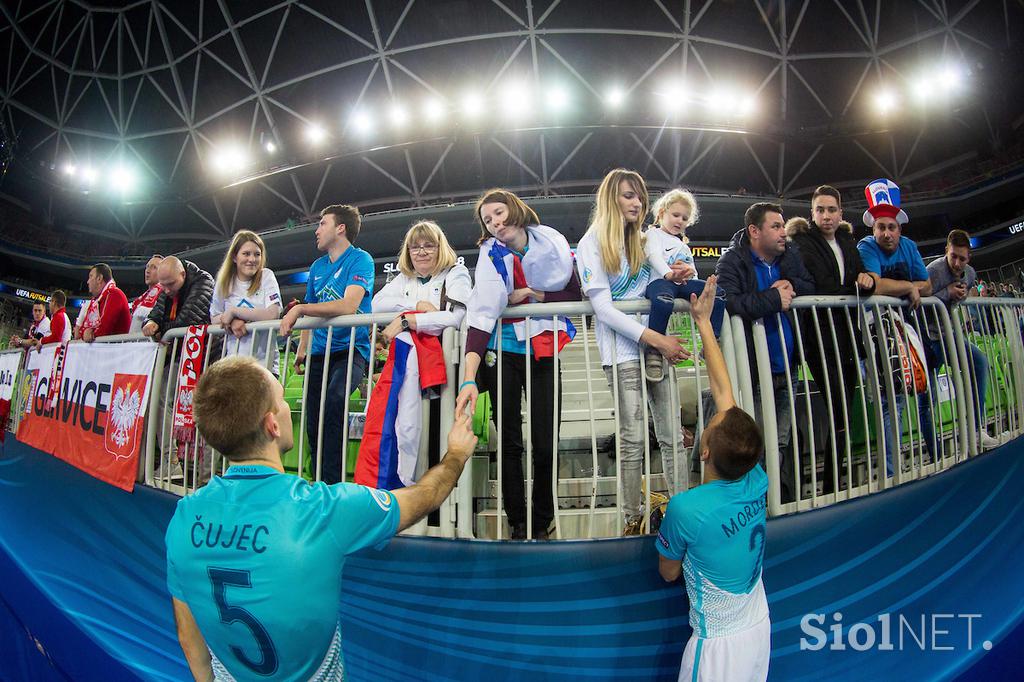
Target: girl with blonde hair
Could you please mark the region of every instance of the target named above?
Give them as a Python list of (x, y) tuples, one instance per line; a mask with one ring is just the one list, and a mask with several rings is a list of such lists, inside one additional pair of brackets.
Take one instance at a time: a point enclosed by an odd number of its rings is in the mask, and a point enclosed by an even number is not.
[[(646, 292), (651, 305), (648, 327), (663, 335), (666, 331), (675, 300), (681, 298), (689, 302), (691, 294), (701, 295), (705, 282), (699, 279), (685, 230), (699, 220), (699, 211), (695, 197), (691, 192), (677, 188), (663, 194), (653, 206), (654, 223), (645, 233), (646, 241), (645, 250), (653, 275)], [(645, 373), (649, 381), (661, 381), (666, 375), (661, 353), (649, 346), (645, 352)], [(719, 333), (725, 309), (724, 297), (717, 297), (710, 320), (715, 333)]]
[[(646, 327), (644, 322), (615, 309), (612, 302), (643, 299), (651, 278), (651, 267), (646, 256), (641, 226), (648, 211), (648, 192), (643, 178), (634, 171), (616, 168), (607, 174), (599, 187), (589, 229), (579, 243), (576, 256), (584, 291), (592, 303), (596, 319), (595, 332), (603, 366), (609, 386), (619, 391), (616, 397), (617, 428), (620, 435), (621, 496), (626, 535), (638, 533), (641, 519), (641, 473), (647, 429), (642, 400), (640, 357), (640, 343), (655, 349), (671, 363), (689, 356), (679, 341)], [(673, 382), (648, 382), (647, 397), (662, 455), (663, 469), (670, 496), (677, 491), (675, 459), (683, 450), (679, 415), (673, 408)]]
[(279, 359), (276, 347), (276, 330), (270, 329), (251, 333), (245, 323), (279, 318), (282, 310), (280, 291), (274, 272), (266, 267), (267, 259), (264, 242), (258, 234), (248, 230), (240, 230), (235, 235), (218, 272), (216, 284), (210, 307), (211, 323), (221, 325), (225, 330), (224, 355), (251, 355), (263, 364), (269, 351), (269, 362), (266, 366), (277, 376), (279, 372)]

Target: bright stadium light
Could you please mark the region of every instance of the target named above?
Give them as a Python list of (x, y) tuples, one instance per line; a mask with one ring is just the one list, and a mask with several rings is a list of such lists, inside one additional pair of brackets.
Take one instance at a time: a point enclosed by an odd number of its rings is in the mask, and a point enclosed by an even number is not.
[(445, 116), (445, 107), (442, 101), (435, 97), (431, 97), (426, 100), (423, 106), (423, 115), (426, 121), (430, 123), (437, 123)]
[(221, 173), (234, 173), (240, 171), (248, 162), (248, 158), (244, 149), (240, 145), (231, 144), (220, 149), (215, 152), (212, 159), (212, 163), (215, 170)]
[(546, 99), (548, 108), (555, 112), (562, 112), (569, 106), (569, 93), (562, 85), (555, 85), (548, 90)]
[(77, 173), (77, 169), (75, 165), (71, 163), (66, 163), (62, 169), (64, 174), (73, 177)]
[(520, 80), (513, 80), (506, 83), (499, 91), (500, 99), (502, 103), (503, 114), (508, 118), (513, 119), (520, 119), (526, 116), (529, 112), (529, 97), (530, 91), (526, 83)]
[(369, 112), (363, 110), (353, 113), (350, 122), (353, 129), (360, 134), (365, 135), (369, 134), (373, 128), (373, 120)]
[(81, 176), (82, 181), (87, 185), (92, 185), (97, 178), (97, 172), (91, 167), (88, 166), (82, 169)]
[(626, 97), (624, 90), (618, 86), (614, 86), (607, 90), (604, 96), (604, 101), (607, 106), (612, 109), (616, 109), (622, 105)]
[(267, 153), (272, 154), (276, 153), (277, 149), (276, 144), (272, 140), (268, 140), (264, 145), (264, 149), (265, 149)]
[(405, 126), (408, 121), (409, 116), (407, 111), (401, 104), (395, 103), (392, 106), (389, 112), (389, 118), (393, 126), (397, 128), (401, 128)]
[(134, 189), (137, 181), (135, 174), (129, 169), (122, 166), (116, 166), (111, 170), (109, 178), (111, 190), (122, 193), (127, 193)]
[(942, 71), (940, 76), (943, 86), (948, 91), (958, 90), (964, 83), (964, 75), (963, 70), (959, 65), (953, 64), (948, 64)]
[(706, 100), (706, 104), (709, 109), (716, 114), (725, 116), (737, 109), (738, 99), (731, 90), (724, 88), (719, 88), (712, 91)]
[(318, 124), (311, 124), (306, 129), (305, 134), (308, 141), (314, 145), (322, 143), (327, 138), (327, 132), (323, 127)]
[(663, 112), (667, 115), (674, 115), (685, 109), (685, 101), (686, 85), (682, 80), (674, 79), (665, 82), (655, 93), (659, 98)]
[(876, 110), (880, 114), (885, 115), (892, 111), (896, 107), (898, 102), (894, 93), (891, 90), (885, 89), (876, 93), (874, 102)]
[(484, 106), (482, 96), (474, 92), (469, 92), (464, 95), (460, 104), (460, 108), (462, 115), (469, 119), (477, 119), (483, 112)]

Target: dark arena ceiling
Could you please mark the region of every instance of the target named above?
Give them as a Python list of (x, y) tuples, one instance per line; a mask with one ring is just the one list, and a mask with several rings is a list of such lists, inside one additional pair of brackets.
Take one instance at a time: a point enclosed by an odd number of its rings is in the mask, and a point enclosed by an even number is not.
[(466, 201), (488, 186), (509, 186), (526, 196), (590, 194), (606, 171), (619, 165), (640, 169), (655, 190), (680, 184), (703, 193), (801, 198), (822, 182), (834, 183), (856, 199), (867, 179), (893, 177), (911, 199), (942, 196), (942, 182), (955, 187), (966, 167), (1021, 161), (1019, 131), (1024, 113), (1020, 47), (1024, 10), (1021, 0), (641, 0), (620, 3), (589, 0), (215, 0), (115, 2), (5, 0), (0, 6), (0, 83), (7, 150), (14, 153), (0, 191), (26, 204), (38, 219), (59, 229), (106, 235), (144, 252), (154, 244), (177, 240), (181, 248), (222, 241), (238, 228), (264, 230), (306, 220), (328, 202), (355, 202), (366, 212)]

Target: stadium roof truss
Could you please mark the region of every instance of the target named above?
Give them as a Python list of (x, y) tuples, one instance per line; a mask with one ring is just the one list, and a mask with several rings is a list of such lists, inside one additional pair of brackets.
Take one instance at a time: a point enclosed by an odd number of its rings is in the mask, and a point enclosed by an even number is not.
[[(3, 118), (16, 155), (3, 191), (42, 207), (50, 216), (135, 243), (157, 238), (223, 239), (241, 225), (261, 230), (339, 199), (379, 209), (463, 200), (494, 184), (540, 195), (591, 192), (607, 169), (620, 165), (638, 168), (656, 189), (681, 184), (704, 191), (793, 196), (823, 182), (850, 186), (881, 175), (906, 183), (963, 163), (1021, 124), (1020, 73), (1005, 61), (1024, 12), (1019, 2), (835, 0), (695, 0), (601, 3), (584, 0), (322, 0), (93, 3), (74, 0), (0, 2), (0, 93)], [(89, 189), (60, 171), (73, 163), (77, 168), (129, 166), (141, 176), (136, 193), (111, 200), (101, 191), (105, 178)], [(963, 94), (948, 93), (938, 79), (919, 103), (911, 95), (923, 70), (948, 63), (970, 74)], [(228, 143), (238, 145), (248, 161), (231, 177), (214, 173), (215, 155)], [(439, 103), (449, 117), (432, 124), (417, 110), (427, 98)], [(467, 119), (458, 109), (470, 88), (482, 104), (479, 119)], [(893, 90), (896, 113), (881, 117), (875, 97)], [(368, 112), (376, 130), (364, 136), (352, 125), (356, 112)], [(411, 120), (399, 130), (384, 113), (403, 106)], [(307, 143), (304, 132), (319, 125), (327, 137), (318, 147)], [(566, 110), (552, 108), (552, 87), (563, 88)], [(741, 119), (739, 99), (756, 101), (756, 113)], [(605, 104), (612, 87), (623, 101), (617, 109)], [(734, 99), (711, 97), (729, 85)]]

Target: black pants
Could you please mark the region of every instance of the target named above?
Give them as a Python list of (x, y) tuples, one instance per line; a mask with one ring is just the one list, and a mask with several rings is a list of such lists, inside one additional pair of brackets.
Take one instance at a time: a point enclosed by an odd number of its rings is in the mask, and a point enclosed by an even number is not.
[[(860, 372), (855, 363), (850, 350), (840, 347), (840, 354), (846, 349), (851, 355), (837, 357), (835, 348), (830, 338), (824, 342), (825, 364), (823, 364), (819, 345), (815, 337), (808, 339), (805, 329), (804, 346), (808, 367), (827, 410), (829, 399), (832, 403), (831, 421), (834, 427), (824, 445), (822, 458), (823, 464), (823, 494), (835, 493), (834, 470), (832, 455), (833, 440), (842, 473), (846, 456), (846, 421), (852, 422), (858, 415), (853, 414), (853, 402)], [(823, 337), (828, 332), (827, 327), (822, 330)], [(837, 328), (837, 337), (841, 336)], [(826, 387), (826, 375), (829, 381)], [(846, 408), (844, 413), (844, 396)]]
[[(357, 350), (353, 355), (352, 374), (346, 393), (346, 378), (349, 350), (344, 350), (330, 355), (327, 370), (327, 388), (325, 396), (321, 480), (329, 484), (341, 482), (345, 457), (346, 445), (342, 439), (345, 408), (348, 397), (361, 383), (368, 363)], [(325, 355), (309, 355), (306, 371), (309, 375), (306, 399), (307, 435), (311, 450), (313, 468), (316, 464), (317, 441)]]
[[(494, 409), (494, 421), (497, 426), (497, 414), (501, 413), (502, 477), (502, 497), (510, 526), (526, 523), (525, 489), (523, 460), (525, 451), (522, 434), (522, 403), (526, 388), (526, 356), (507, 352), (502, 354), (502, 388), (500, 396), (497, 390), (497, 364), (490, 368), (485, 361), (480, 365), (480, 389), (489, 391)], [(532, 494), (533, 500), (533, 512), (532, 523), (534, 534), (548, 529), (554, 517), (552, 486), (553, 431), (560, 423), (560, 409), (558, 423), (554, 423), (554, 362), (552, 357), (538, 360), (530, 358), (531, 392), (530, 419), (534, 481)], [(559, 397), (561, 394), (560, 370), (557, 382)]]

